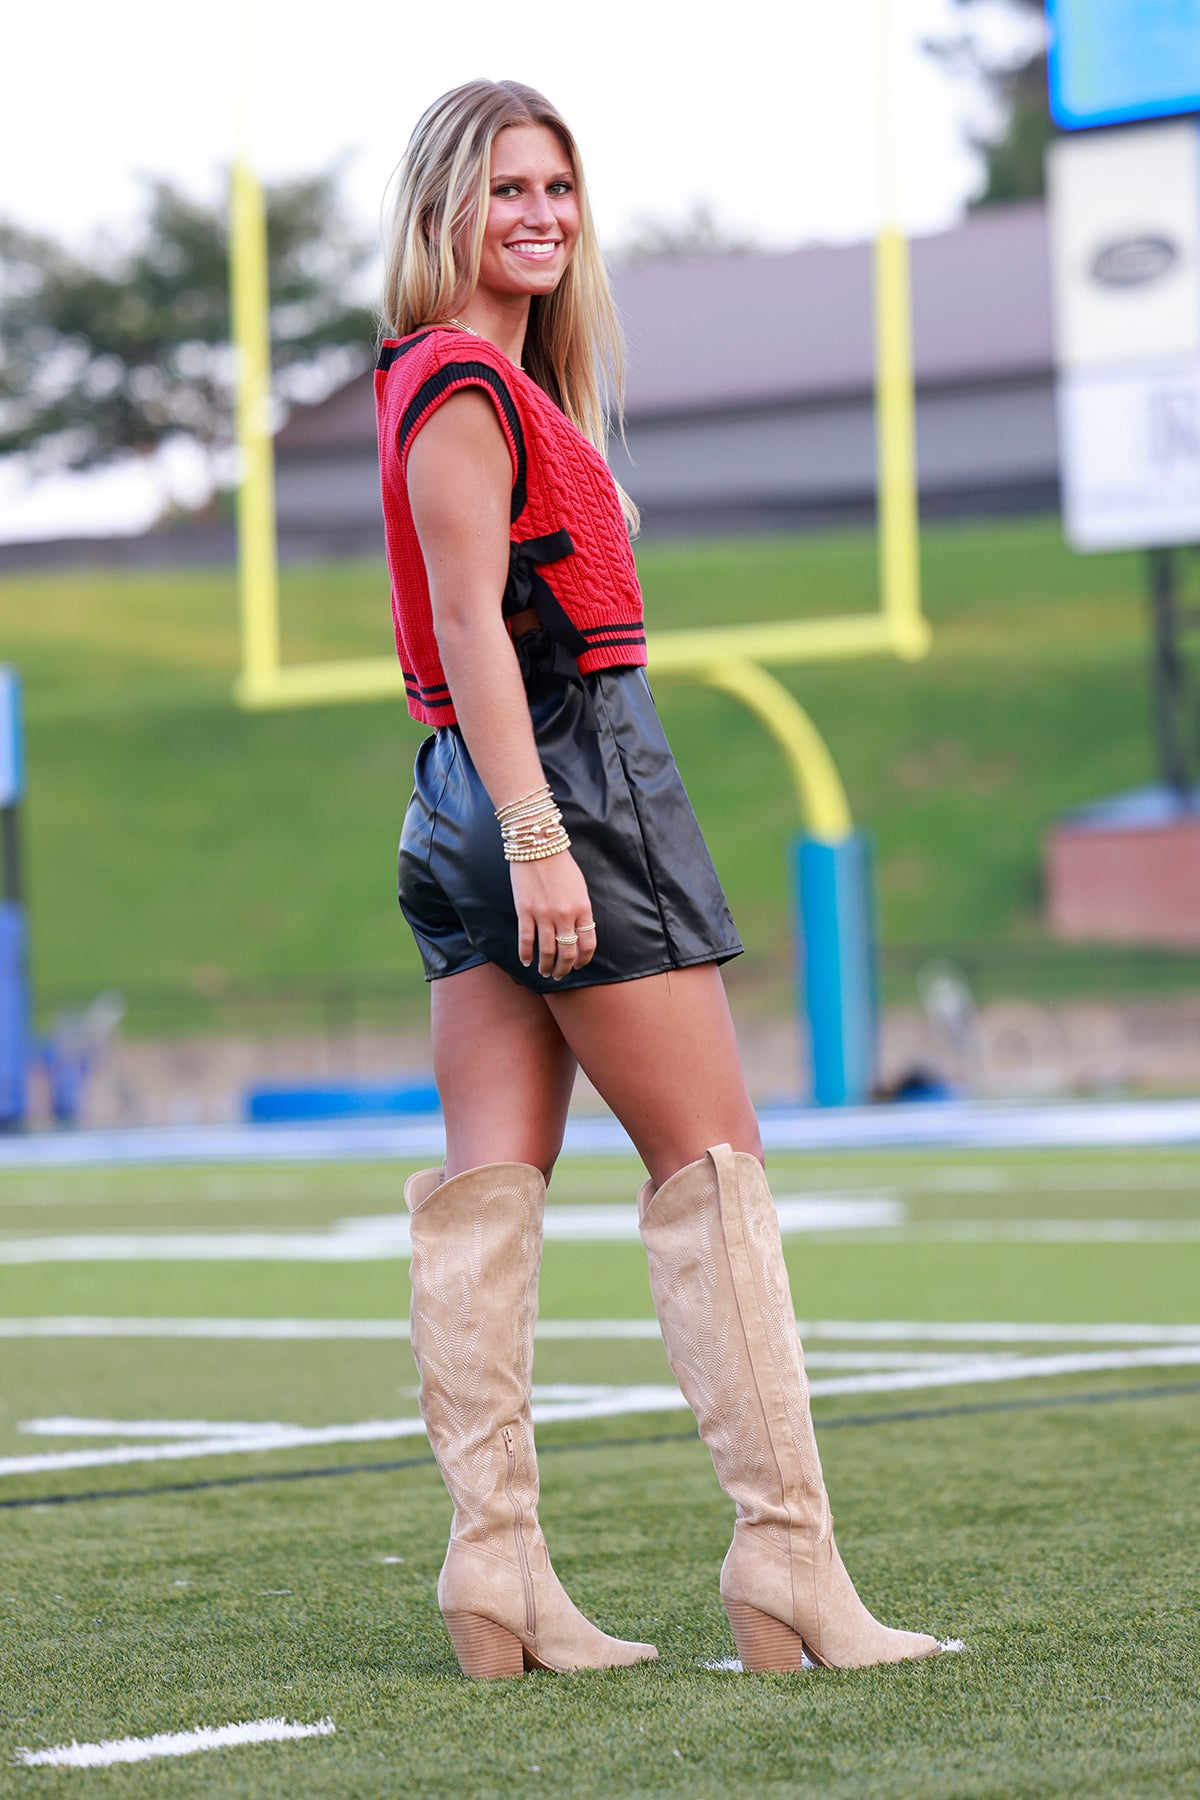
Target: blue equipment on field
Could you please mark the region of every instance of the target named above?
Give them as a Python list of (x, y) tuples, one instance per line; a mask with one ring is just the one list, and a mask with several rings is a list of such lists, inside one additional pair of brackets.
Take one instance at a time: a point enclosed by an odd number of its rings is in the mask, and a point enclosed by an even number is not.
[(813, 1100), (822, 1106), (863, 1104), (871, 1098), (875, 1080), (878, 1006), (871, 850), (868, 838), (857, 830), (836, 844), (799, 836), (794, 842), (793, 862), (796, 900), (797, 943), (802, 946), (802, 964), (798, 972), (810, 1041)]
[(29, 1049), (29, 996), (26, 930), (22, 901), (19, 838), (19, 804), (25, 783), (19, 679), (13, 669), (0, 665), (0, 1128), (16, 1126), (24, 1120)]

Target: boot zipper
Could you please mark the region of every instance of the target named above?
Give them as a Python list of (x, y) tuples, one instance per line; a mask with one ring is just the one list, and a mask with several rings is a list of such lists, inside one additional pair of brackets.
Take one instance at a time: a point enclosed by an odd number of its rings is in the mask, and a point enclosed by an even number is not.
[(524, 1512), (515, 1492), (516, 1454), (512, 1428), (506, 1426), (502, 1432), (507, 1458), (506, 1492), (514, 1513), (514, 1527), (517, 1556), (525, 1599), (526, 1631), (530, 1638), (536, 1637), (536, 1620), (533, 1585), (528, 1563), (527, 1552), (523, 1536)]

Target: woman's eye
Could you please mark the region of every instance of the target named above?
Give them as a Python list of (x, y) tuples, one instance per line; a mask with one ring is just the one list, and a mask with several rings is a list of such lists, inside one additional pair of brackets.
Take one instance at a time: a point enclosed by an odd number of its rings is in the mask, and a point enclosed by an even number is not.
[(550, 184), (548, 192), (556, 194), (565, 194), (573, 191), (573, 184), (567, 181), (561, 181)]

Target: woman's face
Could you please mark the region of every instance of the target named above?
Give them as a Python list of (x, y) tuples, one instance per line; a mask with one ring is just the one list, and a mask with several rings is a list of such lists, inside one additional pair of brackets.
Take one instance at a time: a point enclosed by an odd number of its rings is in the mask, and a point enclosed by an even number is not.
[(575, 180), (564, 146), (552, 130), (539, 124), (505, 127), (493, 142), (489, 197), (477, 293), (506, 298), (549, 294), (557, 286), (568, 264), (579, 234), (579, 208)]

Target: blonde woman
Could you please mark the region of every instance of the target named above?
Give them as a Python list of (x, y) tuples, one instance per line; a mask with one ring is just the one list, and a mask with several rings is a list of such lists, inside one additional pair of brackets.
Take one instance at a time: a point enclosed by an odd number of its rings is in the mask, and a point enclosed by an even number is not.
[(881, 1627), (860, 1603), (834, 1544), (774, 1208), (718, 966), (742, 947), (645, 684), (641, 597), (628, 540), (637, 516), (604, 463), (610, 403), (619, 400), (622, 346), (573, 137), (543, 96), (517, 82), (472, 82), (440, 98), (419, 122), (400, 167), (387, 253), (384, 338), (376, 377), (382, 486), (396, 638), (412, 715), (435, 729), (420, 747), (399, 853), (400, 900), (431, 980), (433, 1050), (448, 1139), (445, 1167), (412, 1177), (412, 1334), (424, 1420), (455, 1511), (438, 1599), (463, 1672), (478, 1677), (629, 1664), (654, 1657), (654, 1646), (607, 1637), (576, 1611), (555, 1576), (540, 1528), (529, 1390), (545, 1187), (559, 1153), (575, 1071), (581, 1065), (629, 1133), (649, 1173), (638, 1206), (665, 1348), (738, 1516), (720, 1590), (746, 1668), (799, 1669), (802, 1655), (842, 1668), (933, 1654), (934, 1639)]

